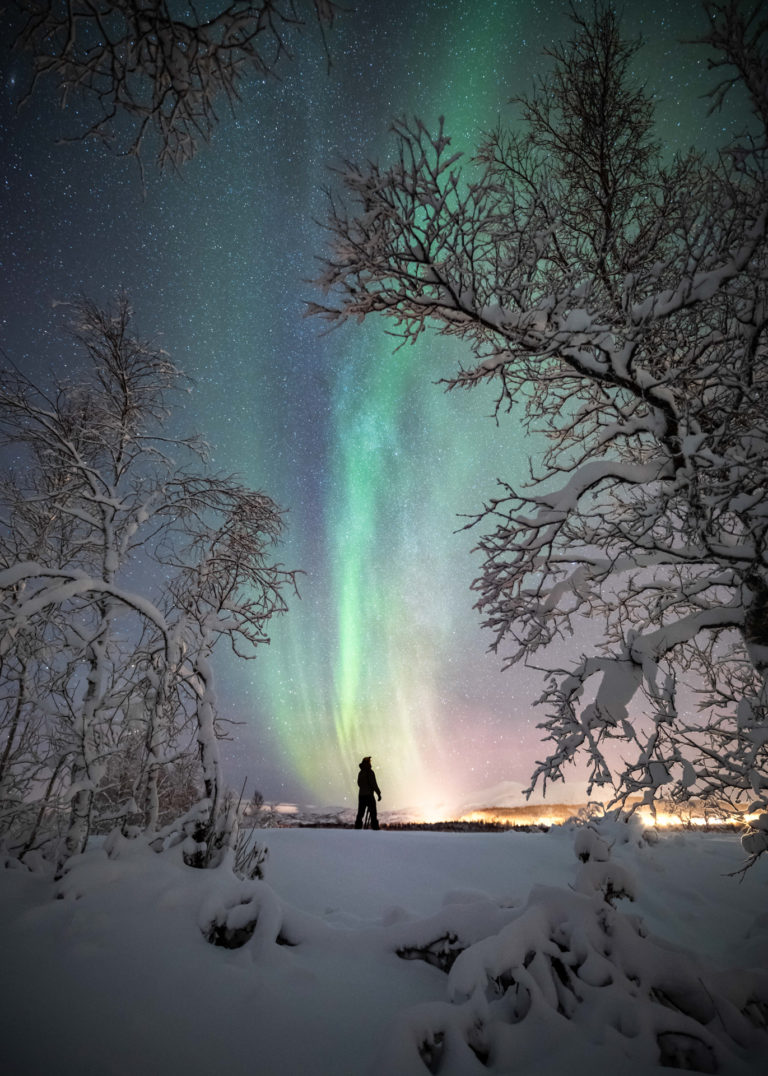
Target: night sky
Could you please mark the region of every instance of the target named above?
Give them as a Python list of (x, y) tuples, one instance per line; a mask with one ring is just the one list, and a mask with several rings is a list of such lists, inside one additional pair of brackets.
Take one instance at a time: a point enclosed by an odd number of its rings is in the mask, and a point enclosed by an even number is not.
[[(99, 144), (55, 144), (79, 129), (77, 107), (58, 110), (53, 85), (17, 114), (27, 61), (3, 52), (0, 344), (15, 362), (41, 383), (77, 367), (57, 302), (81, 293), (103, 302), (122, 288), (132, 297), (139, 333), (157, 338), (196, 383), (178, 416), (179, 432), (201, 431), (213, 445), (212, 465), (266, 491), (289, 512), (281, 561), (305, 572), (288, 615), (273, 622), (272, 641), (252, 662), (237, 662), (222, 653), (218, 666), (220, 711), (239, 722), (224, 750), (228, 777), (275, 799), (342, 805), (356, 799), (355, 775), (360, 756), (371, 753), (384, 795), (383, 809), (476, 801), (504, 781), (523, 787), (542, 748), (536, 728), (539, 674), (516, 668), (504, 674), (481, 629), (469, 585), (480, 564), (471, 554), (474, 533), (456, 530), (493, 493), (497, 477), (519, 484), (538, 451), (513, 414), (493, 423), (493, 389), (447, 394), (434, 382), (456, 370), (462, 349), (432, 335), (398, 352), (382, 321), (324, 334), (324, 324), (302, 317), (323, 250), (324, 187), (334, 182), (329, 167), (345, 158), (384, 158), (391, 148), (390, 121), (414, 113), (432, 126), (442, 113), (454, 148), (471, 153), (481, 132), (515, 116), (508, 98), (527, 91), (547, 45), (570, 36), (567, 0), (353, 0), (330, 34), (331, 71), (317, 31), (308, 27), (280, 81), (252, 81), (234, 117), (224, 109), (214, 139), (180, 175), (159, 175), (148, 162), (144, 192), (135, 163), (111, 156)], [(679, 42), (698, 33), (705, 18), (697, 1), (626, 3), (624, 29), (647, 40), (636, 71), (658, 98), (659, 136), (670, 151), (693, 144), (714, 150), (733, 132), (729, 114), (708, 118), (701, 96), (713, 83), (702, 48)], [(581, 795), (576, 786), (557, 790), (557, 799)]]

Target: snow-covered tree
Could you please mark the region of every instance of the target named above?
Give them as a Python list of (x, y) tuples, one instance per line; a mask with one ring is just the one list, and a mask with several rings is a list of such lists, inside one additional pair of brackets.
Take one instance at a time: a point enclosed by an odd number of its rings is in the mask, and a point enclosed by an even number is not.
[(71, 100), (94, 107), (96, 117), (80, 137), (97, 138), (140, 160), (147, 141), (153, 144), (159, 168), (178, 168), (194, 156), (200, 144), (210, 139), (222, 109), (234, 110), (245, 79), (272, 77), (281, 58), (291, 56), (291, 38), (310, 21), (315, 21), (323, 38), (340, 7), (332, 0), (235, 0), (211, 12), (168, 0), (15, 0), (20, 20), (15, 45), (32, 53), (34, 68), (32, 91), (39, 80), (50, 76), (57, 82), (63, 107)]
[[(231, 477), (208, 473), (200, 441), (173, 436), (171, 403), (183, 376), (163, 351), (133, 334), (129, 302), (123, 297), (109, 310), (83, 300), (74, 307), (74, 335), (88, 362), (82, 377), (43, 392), (14, 368), (3, 369), (0, 390), (0, 441), (18, 454), (0, 502), (0, 629), (2, 808), (24, 832), (23, 815), (43, 810), (49, 821), (66, 816), (66, 854), (83, 849), (93, 820), (94, 797), (112, 818), (132, 818), (153, 832), (163, 819), (162, 788), (170, 795), (169, 769), (188, 771), (189, 748), (197, 751), (207, 811), (199, 815), (199, 840), (207, 839), (222, 790), (217, 747), (217, 714), (210, 659), (217, 640), (226, 635), (241, 656), (253, 656), (271, 616), (286, 609), (283, 590), (295, 576), (272, 560), (271, 549), (283, 529), (282, 512), (267, 495), (246, 488)], [(115, 803), (116, 791), (127, 794), (122, 805)]]
[[(586, 754), (593, 786), (614, 786), (620, 795), (709, 795), (768, 805), (768, 294), (767, 220), (768, 22), (738, 0), (705, 4), (709, 26), (701, 42), (728, 77), (712, 92), (715, 107), (729, 89), (744, 96), (745, 133), (713, 158), (695, 149), (671, 158), (654, 138), (653, 101), (631, 74), (639, 43), (623, 40), (615, 13), (605, 5), (588, 16), (573, 7), (573, 39), (550, 50), (551, 67), (518, 103), (520, 123), (486, 134), (471, 165), (462, 167), (442, 124), (433, 134), (420, 121), (395, 123), (397, 150), (393, 163), (346, 164), (329, 212), (330, 247), (320, 281), (327, 299), (310, 310), (335, 325), (377, 313), (391, 319), (406, 342), (430, 328), (464, 342), (473, 360), (447, 383), (466, 389), (490, 381), (499, 387), (498, 410), (507, 405), (550, 441), (548, 451), (523, 490), (504, 483), (475, 520), (492, 529), (479, 542), (484, 564), (473, 588), (506, 665), (548, 663), (551, 678), (542, 700), (549, 712), (543, 727), (554, 751), (535, 771), (533, 782), (562, 779), (565, 765)], [(558, 653), (572, 635), (600, 640), (570, 667)], [(704, 708), (691, 716), (679, 703), (681, 681), (702, 690)]]

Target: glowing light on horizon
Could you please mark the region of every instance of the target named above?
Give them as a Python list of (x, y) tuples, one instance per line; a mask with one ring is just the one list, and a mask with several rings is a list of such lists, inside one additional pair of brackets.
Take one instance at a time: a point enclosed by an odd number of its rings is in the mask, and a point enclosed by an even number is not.
[(555, 825), (562, 824), (569, 816), (565, 814), (560, 816), (549, 813), (536, 814), (525, 808), (516, 813), (514, 808), (501, 810), (487, 809), (476, 810), (462, 815), (457, 821), (471, 823), (486, 823), (513, 826), (544, 826), (548, 828)]
[(714, 812), (707, 815), (700, 815), (684, 816), (679, 814), (657, 811), (655, 815), (649, 811), (645, 810), (638, 812), (639, 816), (644, 825), (650, 828), (685, 827), (691, 826), (701, 828), (712, 826), (727, 826), (738, 828), (757, 819), (758, 814), (750, 814), (746, 815), (738, 813), (730, 814)]
[[(573, 818), (577, 809), (577, 805), (570, 805), (559, 811), (548, 811), (544, 808), (529, 807), (519, 808), (492, 808), (480, 809), (461, 815), (459, 822), (492, 823), (514, 826), (544, 826), (549, 827), (563, 824)], [(752, 823), (758, 818), (758, 814), (742, 814), (737, 811), (732, 813), (714, 811), (707, 815), (684, 816), (677, 813), (658, 810), (655, 815), (647, 809), (639, 809), (636, 814), (645, 828), (682, 828), (693, 827), (700, 828), (726, 826), (740, 829), (746, 823)]]

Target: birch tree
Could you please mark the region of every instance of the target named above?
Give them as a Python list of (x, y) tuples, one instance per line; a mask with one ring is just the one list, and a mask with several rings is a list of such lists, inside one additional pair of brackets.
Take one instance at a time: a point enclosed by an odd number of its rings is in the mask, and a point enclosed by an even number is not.
[[(766, 217), (767, 23), (755, 5), (706, 3), (708, 30), (701, 40), (722, 80), (713, 90), (713, 107), (730, 91), (747, 102), (744, 133), (714, 157), (699, 150), (665, 157), (655, 136), (652, 99), (631, 75), (639, 43), (623, 40), (614, 11), (596, 7), (591, 18), (572, 8), (573, 37), (549, 52), (551, 67), (517, 103), (519, 123), (487, 133), (469, 165), (451, 146), (443, 120), (434, 132), (417, 120), (396, 122), (393, 161), (345, 165), (328, 214), (329, 248), (319, 283), (327, 296), (309, 309), (335, 326), (379, 313), (409, 342), (430, 328), (465, 342), (469, 362), (447, 384), (468, 389), (489, 381), (498, 387), (497, 415), (509, 406), (550, 444), (526, 489), (502, 482), (474, 521), (486, 530), (478, 545), (483, 561), (473, 589), (505, 668), (524, 662), (548, 669), (543, 730), (552, 752), (536, 766), (531, 787), (562, 779), (567, 766), (580, 757), (589, 764), (589, 792), (604, 787), (618, 798), (711, 795), (763, 813), (750, 853), (768, 848), (768, 686), (768, 390)], [(683, 682), (700, 691), (701, 710), (680, 705)], [(596, 640), (579, 658), (574, 638)]]
[(173, 395), (183, 384), (183, 375), (162, 350), (133, 333), (129, 301), (123, 298), (108, 310), (84, 300), (74, 306), (73, 335), (87, 361), (83, 377), (44, 393), (14, 368), (4, 369), (0, 394), (0, 439), (19, 453), (19, 466), (6, 484), (0, 532), (0, 654), (7, 711), (3, 764), (20, 753), (19, 714), (31, 706), (45, 717), (46, 759), (35, 764), (57, 775), (57, 812), (62, 812), (62, 795), (68, 804), (64, 855), (83, 851), (92, 824), (94, 796), (114, 775), (114, 758), (136, 739), (126, 734), (141, 729), (144, 761), (135, 774), (131, 808), (149, 831), (157, 828), (162, 811), (158, 791), (163, 771), (179, 762), (192, 741), (199, 752), (208, 830), (213, 824), (221, 792), (216, 704), (212, 686), (211, 657), (219, 637), (243, 639), (240, 655), (248, 657), (268, 638), (266, 627), (271, 616), (286, 609), (284, 590), (295, 577), (273, 560), (271, 550), (283, 531), (283, 513), (267, 495), (248, 489), (232, 477), (208, 473), (201, 442), (168, 433)]
[(323, 41), (340, 7), (330, 0), (236, 0), (208, 14), (198, 14), (194, 7), (161, 0), (17, 0), (13, 6), (19, 18), (15, 46), (33, 54), (32, 94), (41, 80), (53, 79), (58, 86), (62, 108), (71, 103), (93, 110), (94, 119), (78, 137), (99, 140), (140, 161), (148, 145), (153, 146), (158, 167), (178, 169), (195, 155), (201, 143), (209, 140), (224, 110), (235, 111), (246, 79), (264, 80), (274, 75), (282, 59), (291, 59), (293, 38), (309, 22), (316, 23)]

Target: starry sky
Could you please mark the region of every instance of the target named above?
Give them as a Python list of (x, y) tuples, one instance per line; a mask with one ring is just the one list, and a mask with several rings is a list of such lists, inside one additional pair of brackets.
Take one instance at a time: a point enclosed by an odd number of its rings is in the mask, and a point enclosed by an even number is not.
[[(401, 115), (417, 115), (432, 126), (442, 114), (454, 148), (470, 154), (483, 130), (516, 118), (508, 99), (526, 91), (546, 60), (541, 50), (569, 36), (568, 0), (353, 0), (328, 35), (331, 69), (317, 32), (308, 27), (278, 80), (250, 80), (234, 116), (224, 110), (214, 139), (179, 176), (147, 171), (144, 190), (136, 166), (91, 143), (57, 141), (80, 130), (78, 104), (60, 111), (51, 86), (18, 112), (27, 62), (2, 48), (0, 345), (41, 384), (77, 367), (56, 302), (81, 293), (102, 301), (124, 288), (133, 300), (139, 333), (157, 338), (196, 383), (176, 417), (181, 432), (200, 431), (211, 442), (213, 467), (237, 474), (287, 509), (288, 532), (279, 558), (305, 573), (288, 615), (273, 622), (272, 643), (248, 663), (221, 655), (217, 668), (221, 712), (239, 722), (222, 748), (230, 781), (259, 788), (268, 799), (347, 805), (356, 798), (355, 776), (361, 755), (371, 754), (387, 808), (465, 803), (524, 786), (542, 749), (536, 725), (540, 674), (516, 668), (504, 674), (479, 623), (469, 586), (479, 566), (461, 515), (479, 510), (499, 479), (520, 483), (540, 450), (535, 438), (525, 438), (514, 413), (494, 423), (492, 389), (447, 394), (435, 382), (455, 371), (463, 355), (459, 345), (432, 337), (400, 350), (382, 322), (332, 332), (303, 314), (324, 248), (325, 187), (335, 182), (330, 168), (345, 159), (384, 158), (392, 147), (389, 123)], [(695, 0), (624, 2), (624, 27), (646, 41), (635, 71), (657, 98), (658, 134), (669, 153), (692, 144), (711, 150), (726, 142), (738, 115), (707, 116), (702, 94), (713, 84), (703, 49), (680, 41), (702, 30), (702, 10)], [(557, 799), (581, 795), (577, 772), (572, 786), (557, 791)]]

